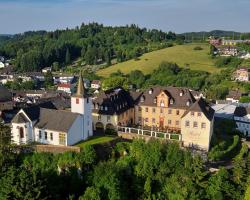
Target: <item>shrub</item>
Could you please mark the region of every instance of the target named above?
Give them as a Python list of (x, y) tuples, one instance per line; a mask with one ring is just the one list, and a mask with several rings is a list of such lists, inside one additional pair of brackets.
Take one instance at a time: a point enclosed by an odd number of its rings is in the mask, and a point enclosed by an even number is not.
[(227, 145), (225, 141), (224, 141), (217, 145), (209, 152), (208, 156), (210, 160), (217, 161), (223, 159), (227, 159), (232, 158), (233, 154), (234, 156), (235, 154), (238, 149), (240, 141), (240, 139), (238, 135), (235, 135), (233, 138), (233, 143), (227, 148), (226, 149)]
[(105, 132), (105, 134), (110, 135), (117, 135), (117, 134), (116, 130), (112, 129), (106, 129)]
[(197, 46), (192, 49), (194, 50), (203, 50), (203, 48), (199, 46)]

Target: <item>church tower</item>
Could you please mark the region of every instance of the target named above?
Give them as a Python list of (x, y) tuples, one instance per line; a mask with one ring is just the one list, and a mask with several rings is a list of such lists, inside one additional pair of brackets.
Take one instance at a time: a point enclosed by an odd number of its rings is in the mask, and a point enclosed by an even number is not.
[(84, 140), (93, 135), (92, 124), (92, 101), (90, 97), (88, 96), (84, 87), (84, 83), (83, 81), (82, 74), (80, 74), (79, 81), (78, 79), (77, 92), (71, 98), (71, 112), (76, 113), (78, 113), (82, 115), (83, 121), (82, 127), (83, 129), (83, 133), (82, 137)]

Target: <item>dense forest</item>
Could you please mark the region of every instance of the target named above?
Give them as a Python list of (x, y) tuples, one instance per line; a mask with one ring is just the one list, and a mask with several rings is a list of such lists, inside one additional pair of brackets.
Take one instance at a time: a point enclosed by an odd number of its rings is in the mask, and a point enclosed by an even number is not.
[(104, 63), (110, 66), (112, 58), (116, 58), (117, 62), (121, 62), (128, 59), (135, 58), (146, 52), (166, 47), (171, 46), (173, 41), (182, 41), (185, 39), (181, 36), (177, 36), (175, 33), (171, 32), (166, 33), (158, 30), (148, 30), (145, 28), (140, 28), (135, 25), (120, 27), (103, 26), (102, 24), (94, 23), (84, 24), (73, 29), (59, 30), (51, 32), (42, 31), (30, 32), (15, 35), (0, 46), (0, 55), (4, 55), (8, 58), (15, 58), (16, 69), (20, 71), (35, 71), (47, 66), (55, 65), (61, 67), (70, 64), (75, 58), (82, 58), (86, 64), (93, 64)]
[(234, 167), (231, 169), (220, 168), (218, 172), (211, 173), (207, 170), (206, 165), (199, 155), (192, 155), (189, 151), (181, 149), (177, 143), (170, 143), (153, 140), (147, 143), (142, 140), (135, 140), (132, 142), (125, 142), (121, 141), (109, 146), (106, 145), (102, 146), (101, 157), (93, 146), (87, 146), (82, 149), (80, 153), (66, 153), (58, 154), (29, 152), (24, 146), (24, 152), (17, 151), (15, 146), (8, 145), (9, 138), (6, 138), (9, 132), (8, 127), (0, 125), (0, 200), (7, 200), (19, 199), (30, 200), (50, 199), (57, 200), (65, 199), (94, 200), (130, 200), (134, 199), (161, 200), (196, 200), (201, 199), (210, 200), (249, 200), (250, 194), (250, 156), (244, 145), (232, 161)]

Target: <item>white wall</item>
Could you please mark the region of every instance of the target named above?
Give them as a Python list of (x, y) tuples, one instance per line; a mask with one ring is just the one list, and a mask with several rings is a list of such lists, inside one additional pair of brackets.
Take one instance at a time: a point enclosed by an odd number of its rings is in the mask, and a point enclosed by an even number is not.
[[(47, 130), (36, 128), (34, 128), (35, 140), (37, 142), (44, 144), (56, 145), (60, 145), (59, 142), (59, 134), (60, 132), (55, 131), (51, 130)], [(42, 138), (40, 140), (39, 135), (39, 131), (41, 131)], [(50, 135), (51, 132), (53, 135), (53, 140), (51, 140)], [(47, 132), (47, 141), (45, 138), (45, 132)], [(67, 144), (67, 134), (63, 133), (66, 135), (66, 146)]]
[[(83, 98), (71, 97), (71, 112), (78, 113), (83, 115), (83, 121), (84, 135), (91, 136), (93, 135), (92, 122), (92, 99), (90, 98)], [(79, 104), (76, 104), (76, 99), (80, 100), (79, 101)]]
[(71, 127), (68, 133), (67, 138), (67, 144), (69, 145), (73, 145), (79, 142), (79, 141), (87, 139), (87, 136), (85, 132), (84, 133), (83, 124), (83, 115), (79, 115)]

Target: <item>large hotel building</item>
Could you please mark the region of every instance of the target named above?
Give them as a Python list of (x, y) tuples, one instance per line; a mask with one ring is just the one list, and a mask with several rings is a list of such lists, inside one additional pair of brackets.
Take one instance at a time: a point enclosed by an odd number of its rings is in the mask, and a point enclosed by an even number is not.
[(128, 127), (138, 127), (142, 129), (152, 130), (156, 130), (164, 132), (179, 134), (181, 135), (181, 141), (184, 146), (194, 147), (206, 150), (208, 150), (210, 146), (210, 142), (213, 131), (214, 111), (206, 102), (203, 98), (199, 96), (193, 91), (187, 88), (169, 87), (163, 87), (157, 86), (141, 92), (128, 92), (121, 88), (120, 87), (101, 92), (97, 97), (93, 99), (92, 115), (93, 117), (94, 130), (98, 131), (102, 131), (106, 129), (115, 129), (119, 126)]

